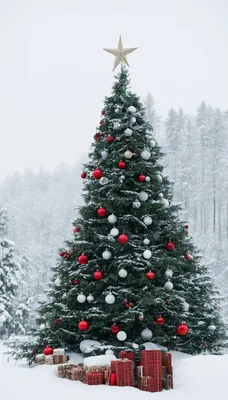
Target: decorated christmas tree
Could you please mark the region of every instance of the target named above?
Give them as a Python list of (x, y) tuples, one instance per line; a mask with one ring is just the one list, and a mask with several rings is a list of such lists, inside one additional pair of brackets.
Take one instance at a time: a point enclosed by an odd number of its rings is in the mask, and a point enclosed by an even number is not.
[(118, 49), (106, 49), (116, 56), (114, 68), (121, 63), (121, 69), (115, 79), (111, 95), (105, 99), (99, 125), (94, 135), (88, 162), (82, 170), (84, 204), (79, 210), (79, 217), (74, 221), (73, 236), (60, 251), (58, 264), (54, 269), (53, 279), (47, 294), (47, 301), (41, 306), (38, 323), (36, 351), (42, 351), (47, 343), (51, 346), (77, 350), (82, 340), (87, 339), (96, 340), (101, 344), (96, 348), (102, 352), (108, 345), (115, 349), (119, 347), (129, 347), (152, 341), (160, 345), (194, 354), (203, 351), (206, 347), (208, 351), (216, 353), (220, 351), (225, 335), (224, 326), (219, 313), (219, 294), (215, 289), (208, 269), (203, 265), (190, 237), (187, 222), (179, 220), (179, 206), (172, 203), (172, 193), (168, 178), (163, 174), (162, 153), (155, 139), (152, 128), (146, 121), (143, 107), (139, 97), (130, 91), (128, 72), (123, 63), (127, 64), (126, 55), (135, 49), (124, 49), (120, 38)]

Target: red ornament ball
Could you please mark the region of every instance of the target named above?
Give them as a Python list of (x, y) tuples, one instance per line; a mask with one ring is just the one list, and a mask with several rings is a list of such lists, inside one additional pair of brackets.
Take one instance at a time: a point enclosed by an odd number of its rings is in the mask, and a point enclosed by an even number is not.
[(104, 125), (104, 120), (103, 118), (100, 122), (100, 126)]
[(106, 209), (101, 207), (97, 210), (97, 213), (100, 218), (101, 217), (105, 217), (106, 213)]
[(108, 143), (112, 143), (114, 140), (114, 138), (110, 135), (109, 135), (106, 140)]
[(94, 274), (94, 279), (97, 280), (101, 280), (103, 277), (103, 275), (101, 271), (97, 270)]
[(78, 279), (74, 279), (73, 282), (74, 285), (78, 285), (79, 284), (79, 280)]
[(92, 174), (93, 178), (97, 180), (99, 180), (103, 175), (102, 171), (98, 168), (94, 170)]
[(66, 253), (65, 255), (66, 259), (70, 260), (69, 259), (71, 258), (71, 254), (70, 253)]
[(165, 321), (163, 317), (161, 316), (160, 316), (156, 319), (156, 323), (159, 325), (164, 325)]
[(140, 183), (144, 182), (146, 180), (146, 176), (141, 174), (140, 176), (139, 174), (138, 180)]
[(74, 233), (78, 233), (79, 232), (79, 228), (78, 227), (74, 227), (73, 230)]
[(193, 259), (193, 257), (191, 253), (187, 252), (185, 256), (185, 259), (188, 261), (192, 261)]
[(66, 253), (67, 252), (60, 252), (59, 255), (60, 257), (64, 257)]
[(175, 249), (175, 246), (173, 242), (171, 241), (169, 241), (166, 245), (166, 249), (169, 251), (171, 251)]
[(80, 321), (78, 324), (78, 326), (79, 330), (84, 331), (86, 331), (88, 329), (89, 325), (87, 321)]
[(122, 244), (126, 244), (128, 241), (128, 236), (125, 234), (121, 234), (118, 238), (119, 243)]
[(102, 110), (101, 113), (101, 115), (105, 115), (105, 110)]
[(181, 323), (176, 329), (177, 334), (180, 336), (184, 336), (188, 333), (189, 329), (187, 325), (185, 323)]
[(113, 324), (110, 329), (111, 331), (111, 333), (116, 334), (120, 331), (120, 327), (118, 325), (114, 324)]
[(53, 323), (56, 324), (61, 323), (62, 319), (61, 321), (61, 318), (56, 318)]
[(149, 272), (148, 271), (146, 275), (147, 279), (152, 280), (156, 277), (155, 276), (154, 272), (150, 271)]
[(185, 225), (184, 226), (185, 229), (189, 229), (189, 225), (187, 224)]
[(97, 142), (101, 140), (101, 134), (100, 133), (96, 133), (93, 137), (96, 142), (97, 140)]
[(53, 353), (53, 348), (49, 346), (47, 346), (43, 351), (43, 354), (46, 356), (54, 354)]
[(83, 265), (88, 263), (88, 258), (85, 254), (81, 254), (78, 258), (78, 263), (82, 265)]
[(119, 161), (118, 164), (118, 168), (123, 169), (126, 167), (126, 163), (123, 161)]
[(87, 175), (86, 174), (84, 171), (82, 174), (81, 172), (81, 178), (84, 179), (85, 179)]

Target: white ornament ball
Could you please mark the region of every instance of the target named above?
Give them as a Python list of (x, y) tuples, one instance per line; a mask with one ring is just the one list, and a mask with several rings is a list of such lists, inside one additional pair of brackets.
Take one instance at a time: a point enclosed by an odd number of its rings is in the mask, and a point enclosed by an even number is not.
[(129, 112), (134, 113), (138, 110), (133, 106), (129, 106), (128, 109)]
[(143, 242), (145, 245), (149, 245), (150, 244), (150, 240), (147, 238), (146, 237), (143, 241)]
[(145, 178), (146, 182), (150, 182), (150, 177), (148, 176), (146, 176), (146, 180)]
[(131, 159), (133, 155), (133, 154), (130, 150), (126, 150), (124, 154), (124, 157), (127, 159)]
[(91, 294), (90, 293), (87, 297), (87, 301), (90, 303), (92, 303), (94, 300), (94, 296)]
[(151, 148), (154, 148), (156, 146), (156, 142), (153, 138), (152, 140), (151, 138), (150, 143)]
[(171, 291), (173, 288), (173, 283), (171, 281), (167, 281), (164, 286), (164, 289), (168, 291)]
[(84, 303), (86, 300), (86, 296), (83, 294), (79, 294), (77, 297), (77, 301), (80, 303)]
[(109, 250), (105, 250), (102, 254), (102, 256), (105, 260), (109, 260), (110, 259), (112, 255), (110, 251)]
[(127, 128), (124, 132), (127, 137), (133, 136), (132, 135), (132, 130), (129, 128)]
[(185, 312), (189, 311), (189, 307), (190, 307), (188, 303), (186, 302), (185, 301), (182, 305), (182, 308), (184, 312)]
[(131, 122), (133, 124), (137, 123), (136, 122), (136, 118), (135, 117), (131, 117), (130, 123)]
[(158, 197), (161, 199), (164, 197), (163, 193), (159, 193)]
[(125, 341), (127, 339), (127, 335), (126, 332), (122, 331), (119, 331), (117, 334), (117, 339), (120, 341)]
[(47, 324), (43, 323), (39, 325), (41, 326), (39, 327), (41, 331), (44, 331), (46, 329), (46, 325)]
[(152, 218), (149, 216), (147, 216), (143, 218), (143, 220), (144, 224), (148, 226), (152, 224)]
[(115, 113), (119, 113), (120, 111), (120, 110), (117, 106), (115, 109)]
[(216, 330), (216, 326), (214, 325), (210, 325), (209, 327), (208, 325), (208, 329), (210, 332), (214, 332)]
[(119, 271), (119, 273), (118, 273), (121, 278), (126, 278), (128, 274), (127, 270), (123, 268), (122, 267)]
[(125, 176), (123, 175), (121, 175), (120, 178), (121, 180), (125, 180)]
[(101, 152), (101, 156), (103, 160), (106, 160), (108, 157), (108, 152), (104, 150), (104, 151)]
[(139, 200), (135, 200), (133, 203), (133, 207), (137, 209), (141, 207), (141, 202), (140, 204)]
[(145, 250), (143, 253), (143, 257), (148, 260), (152, 257), (152, 252), (149, 250)]
[(169, 200), (164, 198), (161, 200), (162, 207), (163, 206), (165, 209), (169, 207)]
[(148, 150), (144, 150), (141, 154), (141, 158), (146, 161), (150, 159), (151, 155), (149, 151)]
[(50, 323), (48, 322), (46, 322), (46, 328), (49, 329), (50, 329)]
[(106, 177), (101, 177), (99, 181), (100, 184), (103, 185), (107, 184), (108, 182), (108, 178)]
[(106, 294), (105, 301), (107, 304), (114, 304), (115, 302), (115, 296), (111, 293), (110, 292), (107, 296)]
[(114, 224), (117, 222), (117, 217), (113, 214), (112, 214), (108, 216), (108, 221), (109, 223)]
[(147, 340), (147, 341), (151, 339), (152, 339), (153, 335), (151, 330), (147, 328), (145, 328), (141, 333), (141, 337), (143, 340)]
[(157, 174), (156, 177), (157, 181), (161, 183), (163, 179), (161, 175), (159, 174)]
[(114, 227), (114, 228), (111, 229), (110, 234), (114, 237), (118, 236), (119, 234), (119, 230), (118, 229)]
[(146, 192), (142, 191), (138, 194), (139, 200), (144, 202), (148, 200), (148, 194)]
[(56, 278), (55, 282), (55, 286), (60, 287), (61, 285), (61, 279), (60, 278)]
[(173, 271), (169, 268), (168, 267), (165, 273), (166, 277), (172, 278), (173, 274)]
[(107, 349), (109, 350), (106, 350), (105, 355), (114, 355), (114, 353), (111, 349)]

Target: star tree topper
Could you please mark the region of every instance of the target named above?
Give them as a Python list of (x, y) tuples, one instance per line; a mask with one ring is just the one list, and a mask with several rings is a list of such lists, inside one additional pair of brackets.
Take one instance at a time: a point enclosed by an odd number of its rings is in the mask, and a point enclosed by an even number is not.
[(107, 49), (105, 48), (104, 50), (114, 55), (115, 56), (115, 60), (113, 70), (114, 71), (117, 66), (121, 63), (122, 64), (126, 64), (129, 68), (129, 64), (127, 60), (126, 56), (136, 50), (138, 48), (123, 48), (123, 45), (121, 36), (119, 37), (118, 48), (116, 49)]

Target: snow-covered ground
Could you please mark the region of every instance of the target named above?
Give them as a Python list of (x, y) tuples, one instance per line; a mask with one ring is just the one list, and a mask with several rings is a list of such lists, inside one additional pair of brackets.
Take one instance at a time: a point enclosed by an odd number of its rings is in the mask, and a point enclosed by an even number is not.
[[(91, 400), (98, 400), (106, 398), (110, 400), (124, 400), (128, 397), (132, 400), (139, 400), (153, 397), (153, 400), (205, 400), (213, 400), (217, 397), (219, 400), (223, 400), (227, 399), (228, 355), (218, 356), (189, 356), (182, 353), (173, 352), (174, 374), (174, 381), (175, 389), (171, 391), (164, 391), (160, 393), (151, 393), (139, 391), (138, 389), (126, 387), (126, 388), (102, 386), (88, 386), (78, 382), (57, 378), (56, 374), (57, 366), (37, 366), (33, 368), (29, 368), (24, 364), (12, 361), (8, 362), (7, 356), (3, 355), (3, 347), (0, 346), (0, 400), (7, 400)], [(80, 356), (76, 356), (73, 362), (80, 362)]]

